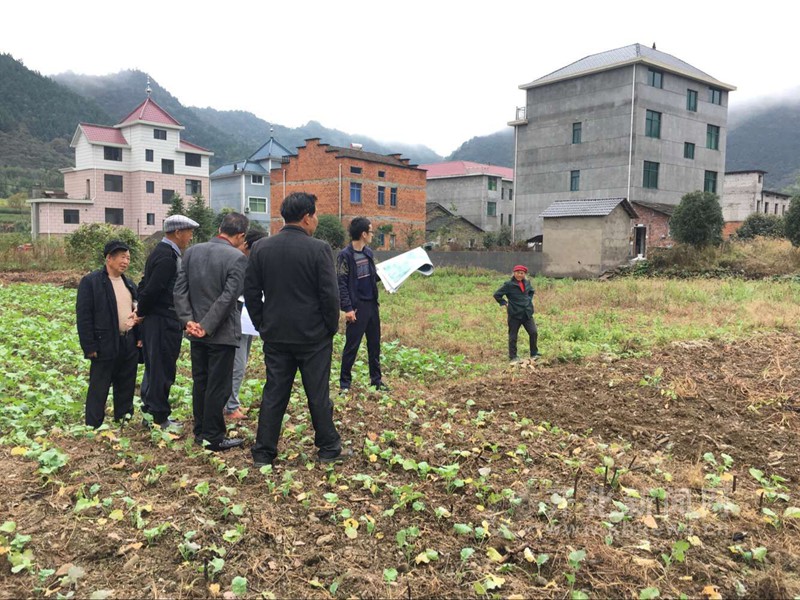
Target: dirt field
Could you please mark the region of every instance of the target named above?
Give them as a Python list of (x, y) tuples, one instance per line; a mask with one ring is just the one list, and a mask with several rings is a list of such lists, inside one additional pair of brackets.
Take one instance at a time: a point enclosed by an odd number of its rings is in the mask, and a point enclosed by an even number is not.
[[(313, 446), (302, 429), (304, 407), (296, 403), (282, 443), (290, 450), (270, 474), (239, 470), (251, 465), (246, 449), (214, 457), (181, 440), (169, 444), (153, 438), (139, 425), (89, 438), (49, 434), (69, 457), (68, 465), (49, 481), (36, 472), (37, 463), (3, 446), (4, 482), (0, 513), (28, 535), (37, 566), (56, 573), (12, 575), (5, 560), (0, 568), (0, 597), (56, 597), (56, 593), (117, 598), (278, 597), (526, 597), (564, 598), (575, 592), (594, 597), (637, 597), (657, 587), (661, 597), (794, 597), (800, 594), (800, 519), (769, 519), (762, 507), (780, 517), (788, 506), (796, 506), (800, 468), (800, 387), (795, 366), (800, 364), (800, 336), (771, 334), (730, 345), (704, 342), (676, 344), (646, 359), (573, 363), (522, 363), (478, 380), (453, 381), (426, 389), (396, 385), (390, 398), (359, 391), (336, 402), (343, 436), (352, 442), (356, 458), (338, 467), (322, 468), (311, 461)], [(247, 578), (246, 591), (234, 584), (235, 577)], [(239, 504), (241, 515), (224, 509)], [(759, 483), (749, 469), (763, 472)], [(538, 569), (535, 557), (548, 556)]]

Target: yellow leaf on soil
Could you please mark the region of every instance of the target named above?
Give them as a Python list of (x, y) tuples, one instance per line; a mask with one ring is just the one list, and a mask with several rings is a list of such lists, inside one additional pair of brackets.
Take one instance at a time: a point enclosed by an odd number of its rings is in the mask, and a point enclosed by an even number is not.
[(705, 586), (701, 592), (702, 595), (706, 596), (708, 600), (722, 600), (722, 596), (719, 592), (718, 587), (713, 585)]
[(369, 457), (369, 462), (374, 463), (377, 461), (377, 455), (373, 454), (370, 454)]
[(535, 557), (529, 547), (525, 547), (523, 555), (527, 562), (532, 563), (536, 561)]
[(487, 556), (490, 560), (494, 562), (501, 563), (505, 561), (505, 557), (498, 552), (495, 548), (489, 547), (486, 552)]
[(109, 518), (113, 520), (118, 521), (122, 520), (124, 518), (124, 514), (122, 510), (118, 509), (115, 509), (117, 510), (114, 510), (109, 514)]
[(636, 565), (644, 567), (648, 567), (648, 568), (657, 566), (656, 560), (637, 557), (634, 557), (633, 560)]
[(24, 456), (28, 451), (28, 447), (17, 446), (11, 449), (11, 455), (14, 456)]
[(415, 562), (416, 564), (425, 563), (429, 563), (430, 561), (429, 557), (428, 557), (426, 552), (422, 552), (415, 557)]
[(688, 535), (687, 540), (691, 545), (695, 547), (704, 545), (698, 536), (689, 536)]
[(646, 515), (641, 518), (642, 523), (646, 526), (651, 529), (657, 529), (658, 527), (654, 517), (651, 515)]
[(213, 583), (209, 585), (209, 591), (213, 597), (215, 597), (219, 595), (220, 591), (220, 584), (216, 583)]
[(344, 525), (347, 529), (347, 527), (351, 527), (354, 529), (358, 529), (359, 525), (358, 521), (352, 518), (349, 518), (344, 521)]

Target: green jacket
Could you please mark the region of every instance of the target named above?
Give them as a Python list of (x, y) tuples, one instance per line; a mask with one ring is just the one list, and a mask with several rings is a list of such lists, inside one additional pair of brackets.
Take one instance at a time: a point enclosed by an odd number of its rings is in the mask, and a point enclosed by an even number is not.
[(518, 282), (513, 277), (505, 282), (494, 294), (495, 300), (502, 306), (508, 305), (508, 316), (521, 320), (525, 320), (533, 316), (534, 309), (532, 300), (534, 292), (530, 282), (527, 278), (523, 280), (525, 291), (522, 291)]

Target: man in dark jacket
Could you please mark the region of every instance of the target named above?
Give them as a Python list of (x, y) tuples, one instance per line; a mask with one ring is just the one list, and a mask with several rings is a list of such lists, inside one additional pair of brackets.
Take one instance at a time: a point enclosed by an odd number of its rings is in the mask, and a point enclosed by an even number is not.
[(242, 292), (247, 258), (241, 250), (249, 223), (247, 217), (238, 213), (228, 213), (223, 218), (219, 228), (219, 235), (208, 242), (196, 245), (186, 250), (174, 289), (174, 298), (176, 313), (191, 342), (194, 429), (195, 443), (207, 442), (208, 450), (219, 451), (241, 446), (244, 440), (235, 438), (225, 438), (226, 431), (223, 408), (231, 392), (234, 355), (241, 338), (240, 310), (237, 305), (238, 298)]
[(154, 423), (177, 432), (183, 428), (179, 423), (170, 419), (171, 409), (169, 401), (170, 390), (176, 376), (176, 367), (182, 340), (182, 328), (174, 309), (173, 293), (182, 253), (189, 245), (193, 237), (194, 229), (199, 226), (196, 222), (182, 215), (173, 215), (164, 221), (165, 236), (156, 246), (147, 259), (143, 277), (138, 286), (139, 297), (137, 315), (143, 318), (142, 330), (145, 370), (142, 385), (143, 411), (150, 414)]
[(256, 440), (252, 453), (256, 467), (272, 463), (275, 458), (283, 420), (296, 372), (300, 370), (315, 433), (315, 444), (319, 449), (319, 461), (329, 463), (345, 459), (352, 454), (352, 450), (342, 448), (340, 436), (333, 422), (333, 405), (330, 399), (329, 384), (333, 337), (338, 327), (339, 307), (338, 291), (333, 256), (329, 244), (312, 236), (318, 225), (314, 194), (292, 193), (284, 199), (280, 209), (285, 225), (278, 234), (259, 241), (252, 250), (246, 272), (244, 297), (250, 316), (263, 341), (266, 370), (266, 383), (263, 390)]
[(337, 258), (337, 272), (341, 310), (345, 313), (346, 329), (346, 340), (342, 355), (340, 378), (340, 390), (345, 391), (349, 390), (351, 383), (351, 372), (362, 338), (366, 332), (369, 370), (371, 384), (378, 390), (388, 390), (387, 386), (383, 383), (380, 364), (380, 353), (381, 333), (377, 282), (378, 278), (372, 251), (368, 246), (374, 236), (371, 222), (366, 217), (355, 217), (348, 226), (352, 242), (340, 252)]
[(89, 383), (86, 400), (85, 424), (96, 428), (103, 424), (109, 388), (113, 385), (114, 421), (120, 421), (133, 415), (133, 399), (138, 361), (138, 330), (135, 312), (137, 293), (133, 283), (124, 275), (130, 263), (129, 247), (123, 241), (115, 240), (107, 243), (104, 249), (105, 267), (83, 277), (78, 288), (76, 307), (77, 328), (80, 342), (85, 357), (91, 360)]
[(495, 300), (507, 310), (508, 330), (508, 346), (509, 358), (512, 362), (517, 360), (517, 343), (519, 327), (524, 327), (529, 336), (530, 342), (530, 356), (535, 359), (540, 355), (538, 351), (538, 334), (536, 325), (533, 317), (534, 309), (532, 300), (534, 292), (530, 282), (526, 277), (528, 270), (524, 265), (516, 265), (513, 269), (512, 278), (504, 283), (494, 294)]

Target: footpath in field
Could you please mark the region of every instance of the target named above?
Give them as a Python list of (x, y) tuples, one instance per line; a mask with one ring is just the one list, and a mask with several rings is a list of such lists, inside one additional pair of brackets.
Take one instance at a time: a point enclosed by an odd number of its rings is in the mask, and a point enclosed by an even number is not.
[(172, 441), (134, 427), (75, 437), (52, 432), (40, 441), (68, 456), (66, 464), (45, 477), (26, 448), (0, 448), (5, 470), (0, 511), (17, 529), (5, 533), (4, 555), (29, 553), (27, 565), (12, 575), (10, 561), (0, 569), (0, 596), (147, 598), (394, 597), (600, 597), (793, 597), (800, 594), (799, 562), (800, 388), (795, 367), (800, 363), (800, 336), (773, 333), (734, 343), (705, 342), (674, 344), (644, 359), (571, 363), (520, 363), (476, 380), (453, 381), (426, 389), (398, 384), (390, 397), (365, 393), (337, 400), (337, 414), (357, 456), (344, 465), (322, 469), (311, 461), (312, 446), (301, 403), (294, 402), (282, 443), (290, 451), (273, 470), (254, 471), (245, 450), (218, 456), (194, 448), (189, 440)]

